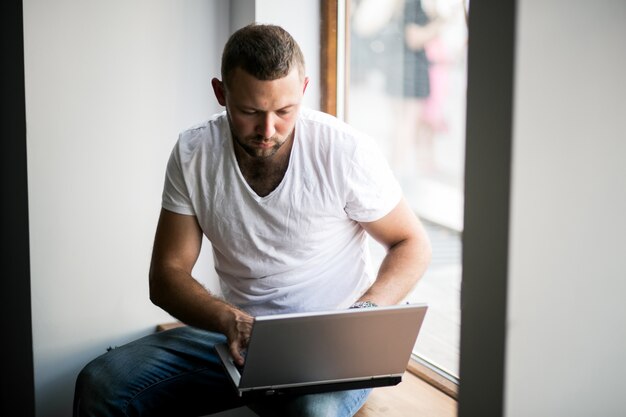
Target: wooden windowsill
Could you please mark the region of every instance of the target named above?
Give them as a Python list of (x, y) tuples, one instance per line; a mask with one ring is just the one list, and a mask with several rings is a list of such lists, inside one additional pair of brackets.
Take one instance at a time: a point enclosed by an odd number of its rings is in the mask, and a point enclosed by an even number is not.
[(179, 327), (185, 326), (186, 325), (181, 322), (177, 321), (173, 322), (170, 322), (158, 324), (156, 327), (156, 331), (158, 332), (168, 330)]
[(450, 397), (456, 400), (458, 399), (458, 383), (456, 383), (447, 378), (432, 368), (411, 358), (407, 367), (407, 372), (408, 372), (414, 375)]
[(413, 374), (407, 370), (401, 382), (395, 386), (375, 388), (363, 407), (356, 413), (355, 417), (405, 417), (409, 416), (432, 417), (455, 417), (457, 413), (457, 401)]

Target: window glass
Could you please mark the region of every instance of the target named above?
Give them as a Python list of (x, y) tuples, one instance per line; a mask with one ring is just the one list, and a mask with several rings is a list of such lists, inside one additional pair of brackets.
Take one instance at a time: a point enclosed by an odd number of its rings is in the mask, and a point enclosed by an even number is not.
[[(465, 126), (467, 21), (465, 3), (461, 0), (352, 0), (347, 3), (346, 11), (348, 18), (346, 53), (348, 70), (345, 119), (353, 126), (368, 133), (376, 139), (400, 182), (409, 202), (425, 224), (433, 245), (433, 260), (428, 270), (407, 301), (427, 302), (430, 307), (415, 349), (416, 354), (453, 375), (458, 376), (460, 322), (461, 242), (463, 210), (463, 173)], [(384, 255), (382, 248), (373, 241), (372, 246), (375, 261), (379, 263)]]

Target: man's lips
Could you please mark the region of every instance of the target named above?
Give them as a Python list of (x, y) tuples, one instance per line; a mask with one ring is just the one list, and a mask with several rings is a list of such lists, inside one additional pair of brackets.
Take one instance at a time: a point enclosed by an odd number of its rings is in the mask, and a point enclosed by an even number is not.
[(261, 141), (255, 140), (252, 142), (254, 146), (265, 149), (273, 147), (273, 143), (270, 141)]

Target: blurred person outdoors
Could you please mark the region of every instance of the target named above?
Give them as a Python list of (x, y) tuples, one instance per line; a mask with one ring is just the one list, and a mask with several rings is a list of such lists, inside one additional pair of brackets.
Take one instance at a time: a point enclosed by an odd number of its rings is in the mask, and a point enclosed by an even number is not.
[[(363, 66), (367, 70), (377, 70), (384, 76), (384, 90), (389, 99), (393, 117), (393, 132), (389, 135), (390, 161), (400, 179), (413, 179), (418, 172), (429, 174), (435, 170), (434, 139), (437, 133), (447, 132), (448, 128), (445, 111), (445, 103), (449, 93), (450, 65), (456, 59), (458, 48), (450, 43), (445, 33), (450, 26), (457, 24), (465, 3), (453, 0), (364, 0), (355, 3), (352, 21), (353, 25), (354, 48), (361, 48), (357, 55), (358, 62), (351, 64)], [(355, 76), (360, 77), (358, 69)]]

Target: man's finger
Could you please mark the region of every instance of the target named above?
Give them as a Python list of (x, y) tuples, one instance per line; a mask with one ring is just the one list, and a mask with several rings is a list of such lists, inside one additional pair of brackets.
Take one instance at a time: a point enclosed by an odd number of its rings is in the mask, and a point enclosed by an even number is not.
[(229, 347), (230, 347), (230, 351), (234, 361), (236, 365), (243, 366), (244, 362), (244, 359), (240, 352), (239, 345), (240, 344), (236, 342), (232, 342)]

